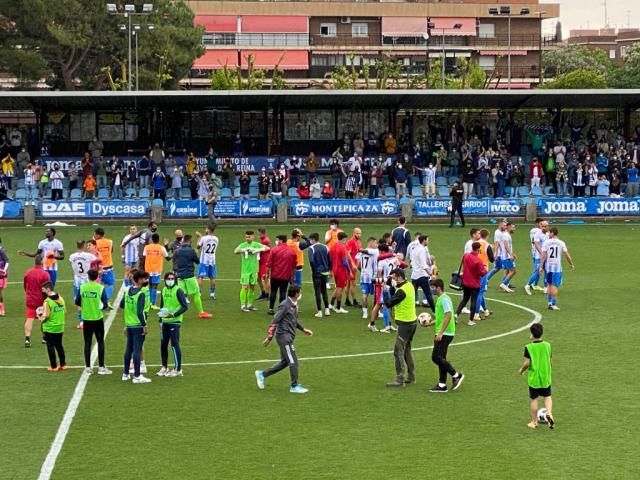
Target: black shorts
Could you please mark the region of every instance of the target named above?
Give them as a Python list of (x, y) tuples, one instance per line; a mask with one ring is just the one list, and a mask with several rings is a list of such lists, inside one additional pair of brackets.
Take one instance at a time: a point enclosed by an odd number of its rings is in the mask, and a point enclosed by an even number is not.
[(534, 400), (538, 398), (539, 397), (550, 397), (551, 395), (551, 386), (543, 388), (537, 388), (529, 387), (529, 395), (530, 399)]

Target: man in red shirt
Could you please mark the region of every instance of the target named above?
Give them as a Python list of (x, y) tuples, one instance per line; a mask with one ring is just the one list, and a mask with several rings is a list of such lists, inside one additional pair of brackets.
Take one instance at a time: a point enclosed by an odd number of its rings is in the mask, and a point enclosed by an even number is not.
[(330, 309), (338, 313), (347, 313), (349, 312), (341, 307), (342, 295), (343, 291), (347, 286), (349, 279), (352, 274), (351, 264), (345, 244), (347, 236), (344, 232), (339, 232), (337, 236), (337, 242), (333, 244), (329, 251), (332, 267), (332, 273), (335, 282), (336, 288), (332, 297), (331, 302)]
[(471, 301), (470, 316), (468, 325), (472, 326), (476, 324), (475, 321), (480, 319), (479, 315), (475, 315), (477, 298), (480, 290), (481, 282), (482, 278), (487, 272), (486, 266), (480, 256), (481, 242), (473, 242), (471, 252), (464, 255), (462, 260), (463, 268), (463, 296), (462, 300), (456, 309), (455, 316), (458, 316), (469, 300)]
[[(269, 298), (269, 293), (270, 289), (268, 271), (267, 265), (271, 252), (268, 250), (260, 253), (258, 279), (258, 284), (261, 290), (261, 294), (258, 300), (265, 300)], [(259, 240), (261, 244), (270, 248), (271, 248), (271, 243), (265, 228), (258, 228), (259, 236)]]
[[(356, 281), (356, 271), (358, 263), (356, 256), (362, 247), (361, 240), (362, 233), (360, 228), (354, 228), (353, 235), (346, 243), (346, 248), (349, 255), (351, 270), (351, 276), (350, 276), (347, 288), (347, 297), (345, 303), (346, 306), (352, 306), (358, 308), (362, 307), (356, 299), (355, 291)], [(350, 299), (354, 299), (352, 303)]]
[(274, 315), (274, 309), (276, 294), (279, 290), (279, 304), (286, 298), (286, 293), (290, 282), (293, 280), (297, 264), (297, 258), (296, 254), (287, 244), (287, 235), (277, 235), (276, 247), (271, 250), (267, 265), (270, 282), (269, 308), (268, 313)]
[[(43, 268), (41, 255), (34, 256), (34, 266), (25, 272), (23, 280), (23, 286), (25, 294), (26, 318), (24, 327), (25, 335), (25, 348), (31, 348), (31, 335), (33, 322), (37, 317), (36, 309), (42, 306), (45, 297), (42, 291), (43, 285), (51, 281), (48, 273)], [(43, 338), (42, 343), (46, 343)]]

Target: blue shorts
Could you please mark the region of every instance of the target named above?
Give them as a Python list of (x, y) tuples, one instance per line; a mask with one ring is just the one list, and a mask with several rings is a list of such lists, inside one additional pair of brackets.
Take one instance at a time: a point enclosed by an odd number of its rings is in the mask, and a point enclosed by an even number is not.
[(515, 268), (515, 263), (513, 260), (509, 259), (501, 259), (501, 267), (507, 271), (516, 269)]
[(160, 283), (161, 279), (161, 275), (159, 274), (155, 275), (150, 275), (149, 278), (149, 284), (152, 285), (157, 285)]
[(198, 269), (198, 278), (207, 278), (211, 279), (217, 277), (217, 272), (216, 265), (209, 265), (199, 264)]
[(374, 287), (373, 283), (360, 283), (360, 287), (361, 289), (362, 295), (374, 295)]
[(296, 269), (294, 273), (294, 277), (293, 284), (298, 286), (302, 286), (302, 274), (303, 270), (301, 269)]
[(502, 259), (498, 257), (496, 258), (495, 259), (494, 266), (494, 270), (497, 271), (502, 269), (503, 268), (502, 263)]
[(123, 262), (126, 267), (131, 267), (129, 268), (136, 267), (138, 264), (138, 262), (136, 261), (127, 262), (129, 261), (125, 262)]
[(75, 300), (78, 296), (80, 289), (80, 287), (74, 285), (73, 290), (73, 302), (75, 302)]
[(54, 287), (57, 281), (57, 271), (55, 270), (45, 270), (48, 274), (50, 278), (52, 284)]
[(562, 286), (562, 272), (547, 272), (545, 277), (548, 285), (558, 287)]
[(540, 266), (540, 258), (533, 258), (533, 267), (534, 271), (535, 271), (539, 270)]
[(101, 283), (106, 286), (113, 286), (115, 283), (115, 277), (114, 272), (112, 268), (103, 270), (102, 276), (101, 279)]

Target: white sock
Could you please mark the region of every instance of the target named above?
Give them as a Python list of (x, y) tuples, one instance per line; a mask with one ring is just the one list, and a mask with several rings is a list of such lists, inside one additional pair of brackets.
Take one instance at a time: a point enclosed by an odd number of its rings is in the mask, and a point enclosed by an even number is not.
[(446, 388), (446, 384), (442, 383), (438, 383), (439, 388), (440, 387), (442, 387)]

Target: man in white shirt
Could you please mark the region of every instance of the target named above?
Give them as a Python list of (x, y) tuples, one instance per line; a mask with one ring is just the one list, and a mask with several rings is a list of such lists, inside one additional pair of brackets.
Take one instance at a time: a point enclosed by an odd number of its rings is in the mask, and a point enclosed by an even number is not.
[(202, 236), (199, 232), (195, 232), (198, 239), (197, 247), (200, 252), (200, 262), (198, 268), (198, 284), (202, 290), (202, 283), (204, 278), (208, 278), (210, 285), (210, 298), (215, 299), (215, 293), (217, 272), (216, 263), (216, 253), (219, 243), (218, 237), (213, 234), (215, 230), (215, 225), (207, 225), (206, 235)]
[(411, 281), (416, 292), (416, 305), (418, 305), (417, 296), (418, 289), (422, 289), (425, 300), (421, 304), (428, 305), (435, 314), (435, 306), (431, 292), (429, 281), (430, 281), (430, 259), (426, 246), (428, 237), (421, 234), (418, 238), (418, 244), (410, 251), (411, 275)]
[[(73, 291), (73, 297), (75, 300), (78, 296), (81, 285), (89, 281), (88, 274), (92, 263), (97, 261), (99, 258), (86, 250), (86, 242), (83, 240), (76, 241), (77, 249), (75, 253), (71, 254), (69, 258), (74, 276)], [(81, 308), (77, 306), (77, 313), (78, 323), (76, 328), (83, 329), (83, 324), (81, 314)]]
[[(543, 246), (548, 237), (547, 235), (548, 229), (548, 222), (541, 218), (537, 218), (535, 222), (535, 226), (530, 230), (531, 252), (533, 264), (533, 271), (527, 283), (524, 287), (525, 292), (529, 295), (532, 295), (532, 290), (544, 290), (538, 284), (540, 279), (540, 275), (539, 271), (540, 267), (540, 260)], [(546, 285), (546, 278), (545, 280), (545, 287)]]

